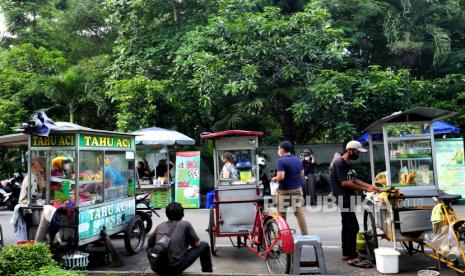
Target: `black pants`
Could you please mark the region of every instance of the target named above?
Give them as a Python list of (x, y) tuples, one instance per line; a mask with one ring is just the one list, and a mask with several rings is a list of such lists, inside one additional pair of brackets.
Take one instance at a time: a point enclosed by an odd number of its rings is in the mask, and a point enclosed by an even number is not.
[(191, 248), (187, 250), (180, 262), (173, 266), (168, 267), (162, 271), (155, 271), (158, 273), (164, 275), (168, 275), (179, 274), (181, 273), (190, 266), (196, 261), (196, 259), (200, 257), (201, 266), (202, 268), (202, 272), (212, 272), (212, 264), (210, 252), (210, 247), (208, 243), (201, 241), (199, 248)]
[(304, 195), (306, 202), (307, 205), (317, 205), (316, 187), (315, 174), (307, 174), (304, 182), (303, 189)]
[(347, 212), (341, 211), (342, 223), (342, 252), (343, 256), (348, 256), (351, 258), (357, 257), (356, 244), (357, 234), (359, 230), (359, 226), (357, 218), (354, 212)]

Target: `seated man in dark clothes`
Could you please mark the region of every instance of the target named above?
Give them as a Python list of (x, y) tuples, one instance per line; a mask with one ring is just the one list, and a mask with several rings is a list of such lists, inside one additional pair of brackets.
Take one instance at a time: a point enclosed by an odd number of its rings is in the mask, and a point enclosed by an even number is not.
[(168, 217), (168, 221), (159, 224), (156, 228), (154, 233), (150, 236), (147, 248), (151, 250), (161, 238), (169, 233), (171, 228), (175, 227), (172, 233), (168, 251), (168, 256), (169, 262), (165, 265), (157, 267), (157, 273), (165, 275), (169, 275), (178, 274), (182, 272), (194, 263), (196, 259), (200, 257), (202, 272), (213, 272), (209, 244), (199, 240), (197, 235), (190, 222), (181, 220), (184, 216), (184, 210), (181, 204), (176, 202), (171, 202), (166, 208), (166, 216)]
[[(161, 159), (158, 164), (156, 168), (156, 176), (157, 178), (159, 177), (166, 178), (169, 176), (167, 175), (168, 169), (167, 160), (165, 159)], [(173, 167), (173, 165), (171, 164), (169, 164), (170, 171)]]
[(153, 177), (154, 175), (154, 171), (150, 172), (148, 168), (146, 167), (145, 162), (141, 161), (140, 160), (137, 164), (137, 169), (139, 178), (148, 177)]

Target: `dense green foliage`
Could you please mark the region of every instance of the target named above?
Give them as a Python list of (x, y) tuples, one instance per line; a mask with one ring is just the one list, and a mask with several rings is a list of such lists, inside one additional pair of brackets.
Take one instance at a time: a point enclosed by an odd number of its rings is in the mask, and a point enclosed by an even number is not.
[(201, 132), (236, 128), (265, 130), (265, 143), (274, 143), (283, 137), (299, 143), (320, 142), (338, 142), (355, 136), (372, 121), (396, 111), (422, 106), (431, 106), (460, 112), (451, 122), (464, 129), (465, 71), (465, 2), (460, 0), (415, 1), (411, 0), (220, 0), (54, 0), (50, 1), (0, 0), (0, 4), (10, 35), (0, 39), (0, 134), (8, 133), (35, 110), (45, 109), (50, 117), (96, 128), (129, 131), (154, 125), (176, 129), (198, 139)]
[(82, 275), (84, 274), (64, 270), (60, 268), (57, 262), (53, 259), (50, 251), (48, 245), (41, 243), (35, 244), (13, 245), (3, 248), (0, 252), (0, 274), (8, 276), (11, 275), (36, 275), (45, 276), (52, 275), (75, 276)]

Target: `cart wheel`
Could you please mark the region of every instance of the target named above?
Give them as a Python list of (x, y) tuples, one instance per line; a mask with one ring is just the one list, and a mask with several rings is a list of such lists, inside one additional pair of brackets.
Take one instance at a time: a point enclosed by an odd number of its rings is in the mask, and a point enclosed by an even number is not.
[(363, 234), (365, 241), (367, 252), (368, 258), (371, 262), (375, 263), (375, 256), (374, 249), (378, 248), (378, 241), (377, 230), (373, 214), (372, 212), (365, 211), (364, 214), (364, 219), (363, 223), (364, 227), (364, 232)]
[(215, 211), (213, 207), (211, 207), (210, 210), (209, 222), (208, 231), (207, 229), (210, 239), (210, 247), (212, 255), (216, 256), (216, 249), (215, 244), (216, 246), (215, 221)]
[(283, 252), (281, 236), (281, 230), (278, 224), (275, 219), (271, 219), (266, 222), (264, 226), (265, 230), (265, 241), (269, 251), (271, 250), (266, 260), (266, 264), (270, 274), (289, 274), (291, 265), (291, 255)]
[(136, 217), (129, 222), (124, 232), (124, 241), (125, 247), (128, 253), (133, 254), (140, 252), (143, 248), (145, 241), (145, 233), (146, 235), (144, 224), (142, 220)]
[(4, 247), (3, 234), (1, 224), (0, 227), (0, 249)]
[(143, 211), (136, 211), (136, 216), (141, 219), (144, 225), (146, 235), (147, 234), (150, 232), (150, 231), (153, 225), (151, 217), (152, 216)]

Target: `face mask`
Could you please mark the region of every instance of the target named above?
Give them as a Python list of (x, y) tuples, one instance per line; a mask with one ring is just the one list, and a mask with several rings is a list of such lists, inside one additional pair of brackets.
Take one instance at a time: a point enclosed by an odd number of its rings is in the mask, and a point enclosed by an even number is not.
[(304, 159), (308, 161), (309, 159), (310, 161), (310, 157), (308, 156), (304, 157)]
[(360, 156), (357, 154), (351, 154), (349, 158), (352, 160), (356, 160), (359, 159)]

